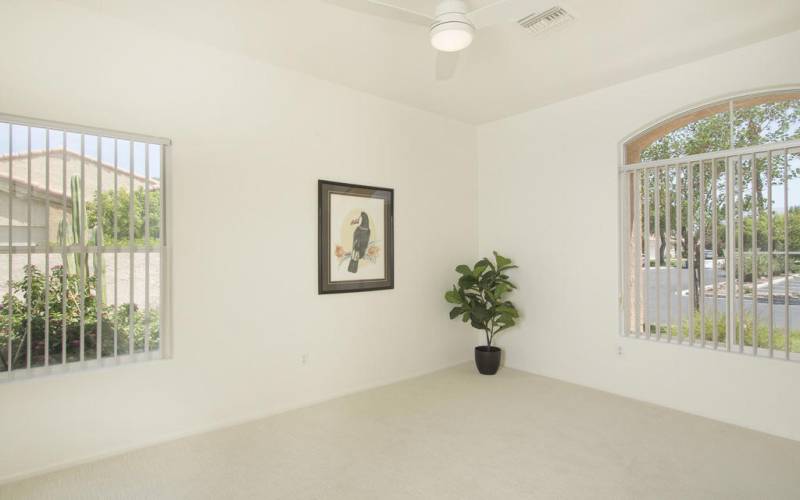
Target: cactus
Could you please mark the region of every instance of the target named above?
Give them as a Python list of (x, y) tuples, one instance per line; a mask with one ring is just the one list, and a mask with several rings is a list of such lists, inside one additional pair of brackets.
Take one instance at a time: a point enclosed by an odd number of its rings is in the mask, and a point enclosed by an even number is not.
[[(80, 243), (82, 235), (86, 237), (87, 231), (86, 214), (83, 205), (83, 194), (81, 188), (79, 176), (72, 176), (70, 183), (72, 205), (71, 218), (71, 224), (64, 216), (58, 227), (58, 242), (61, 247), (76, 245)], [(68, 254), (64, 263), (66, 275), (77, 274), (86, 283), (89, 277), (88, 272), (89, 265), (88, 260), (88, 252), (81, 252), (77, 254), (73, 252)], [(100, 253), (94, 260), (94, 271), (97, 282), (100, 283), (100, 293), (97, 299), (101, 308), (105, 301), (105, 294), (104, 279), (105, 269), (103, 257)], [(100, 232), (99, 227), (95, 227), (87, 244), (93, 246), (100, 244)]]
[[(64, 216), (58, 226), (58, 245), (62, 248), (76, 244), (72, 238), (72, 230), (69, 223)], [(65, 269), (65, 276), (73, 273), (73, 271), (77, 269), (77, 261), (74, 253), (69, 253), (65, 251), (65, 256), (63, 264)]]
[[(96, 287), (96, 299), (98, 304), (98, 308), (100, 311), (106, 302), (105, 269), (104, 258), (101, 251), (95, 255), (94, 264), (94, 272), (97, 284)], [(90, 245), (95, 246), (99, 246), (102, 242), (102, 237), (99, 222), (93, 229), (90, 241)], [(100, 193), (97, 193), (98, 203), (99, 205)]]

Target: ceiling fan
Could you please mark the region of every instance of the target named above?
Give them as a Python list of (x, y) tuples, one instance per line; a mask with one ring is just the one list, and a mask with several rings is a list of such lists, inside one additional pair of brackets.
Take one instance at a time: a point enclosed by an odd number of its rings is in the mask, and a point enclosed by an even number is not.
[(536, 11), (540, 12), (552, 6), (549, 0), (500, 0), (490, 4), (470, 11), (465, 0), (438, 0), (433, 16), (392, 4), (384, 0), (327, 0), (328, 2), (348, 9), (381, 17), (425, 26), (429, 28), (431, 45), (438, 51), (436, 74), (437, 79), (444, 80), (452, 76), (457, 65), (458, 53), (469, 46), (473, 40), (475, 31), (508, 22), (516, 22)]

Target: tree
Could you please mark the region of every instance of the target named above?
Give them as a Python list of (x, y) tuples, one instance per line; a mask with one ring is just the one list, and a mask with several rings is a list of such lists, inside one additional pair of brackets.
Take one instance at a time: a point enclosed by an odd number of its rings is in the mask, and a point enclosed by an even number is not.
[[(659, 225), (659, 263), (664, 266), (669, 242), (666, 232), (668, 212), (670, 228), (677, 228), (677, 203), (681, 204), (681, 233), (679, 237), (682, 257), (688, 258), (688, 207), (687, 185), (692, 186), (695, 194), (691, 211), (694, 215), (692, 228), (695, 284), (695, 308), (699, 310), (699, 278), (703, 263), (703, 251), (710, 248), (716, 231), (718, 240), (726, 235), (726, 216), (725, 165), (721, 161), (717, 163), (717, 174), (715, 178), (710, 162), (705, 163), (705, 168), (700, 169), (694, 166), (692, 178), (688, 180), (687, 168), (682, 170), (683, 197), (677, 201), (674, 188), (679, 179), (676, 168), (660, 174), (657, 192), (655, 175), (651, 172), (642, 175), (642, 188), (658, 196), (650, 196), (648, 231), (642, 233), (645, 245)], [(664, 135), (642, 151), (640, 161), (654, 161), (729, 149), (732, 134), (735, 148), (800, 138), (800, 100), (784, 100), (735, 109), (732, 128), (729, 114), (724, 112), (702, 118)], [(756, 191), (763, 194), (767, 181), (769, 164), (766, 157), (755, 159)], [(773, 184), (782, 184), (786, 157), (776, 156), (771, 163)], [(741, 169), (743, 186), (752, 186), (753, 165), (747, 164)], [(751, 212), (754, 196), (746, 192), (742, 198), (742, 212)], [(698, 221), (705, 216), (705, 248), (700, 247), (700, 225)], [(767, 200), (762, 196), (757, 196), (755, 206), (758, 212), (766, 210)], [(789, 168), (789, 179), (797, 177), (800, 169)], [(717, 213), (717, 225), (713, 225), (713, 215)], [(723, 245), (718, 245), (719, 256), (722, 256)], [(766, 237), (757, 236), (757, 240), (766, 242)], [(793, 220), (790, 213), (790, 229)]]
[[(103, 240), (105, 245), (111, 245), (116, 244), (123, 245), (127, 244), (129, 238), (131, 201), (129, 192), (124, 189), (119, 189), (115, 199), (114, 192), (105, 191), (99, 194), (99, 202), (102, 207), (102, 218)], [(146, 193), (143, 187), (134, 191), (133, 200), (134, 226), (134, 240), (145, 240), (145, 200), (149, 197), (148, 203), (149, 237), (152, 243), (159, 239), (161, 204), (160, 190), (153, 190)], [(86, 211), (88, 227), (92, 229), (98, 226), (98, 196), (95, 200), (87, 202)], [(116, 215), (116, 232), (114, 221)]]

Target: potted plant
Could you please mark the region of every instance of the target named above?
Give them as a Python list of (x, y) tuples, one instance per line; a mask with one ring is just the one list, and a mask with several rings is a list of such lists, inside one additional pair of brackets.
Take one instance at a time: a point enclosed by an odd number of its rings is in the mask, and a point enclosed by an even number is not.
[(461, 275), (452, 289), (445, 294), (446, 301), (456, 306), (450, 311), (450, 319), (461, 318), (463, 322), (470, 322), (471, 326), (485, 333), (486, 345), (475, 347), (475, 360), (479, 373), (486, 375), (494, 375), (500, 366), (501, 349), (492, 345), (496, 335), (516, 324), (519, 314), (513, 303), (504, 299), (508, 293), (517, 288), (510, 280), (506, 272), (518, 267), (509, 259), (494, 252), (495, 262), (484, 257), (471, 268), (467, 265), (458, 265), (455, 270)]

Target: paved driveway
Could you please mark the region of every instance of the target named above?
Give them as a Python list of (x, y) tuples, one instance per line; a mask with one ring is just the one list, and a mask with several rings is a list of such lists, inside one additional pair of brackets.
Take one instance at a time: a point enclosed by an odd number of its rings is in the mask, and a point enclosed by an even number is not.
[[(647, 276), (648, 301), (647, 306), (648, 316), (654, 323), (658, 314), (661, 323), (666, 325), (669, 317), (673, 325), (678, 323), (679, 307), (685, 322), (690, 305), (688, 290), (690, 274), (689, 270), (663, 267), (656, 269), (642, 270), (643, 275)], [(767, 324), (766, 320), (769, 310), (766, 294), (767, 284), (759, 285), (759, 292), (764, 294), (757, 303), (757, 315), (759, 324)], [(713, 315), (715, 301), (719, 315), (725, 314), (726, 300), (723, 296), (716, 299), (711, 296), (704, 296), (703, 301), (706, 315)], [(800, 305), (789, 303), (789, 323), (791, 329), (800, 329)], [(785, 322), (784, 305), (777, 300), (773, 307), (775, 309), (774, 328), (783, 328)], [(782, 278), (775, 278), (773, 284), (773, 295), (782, 295), (787, 282)], [(711, 261), (707, 261), (704, 271), (705, 286), (713, 285), (714, 271), (710, 267)], [(789, 291), (800, 294), (800, 278), (795, 276), (789, 279)], [(746, 315), (752, 315), (753, 299), (746, 297), (743, 303)], [(726, 272), (718, 269), (717, 274), (718, 284), (726, 281)], [(660, 307), (657, 307), (656, 296), (658, 290)], [(656, 287), (656, 274), (658, 274), (659, 283)], [(667, 275), (671, 281), (667, 286)]]

